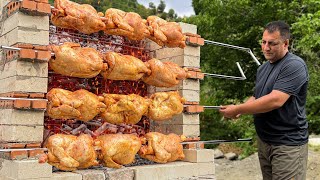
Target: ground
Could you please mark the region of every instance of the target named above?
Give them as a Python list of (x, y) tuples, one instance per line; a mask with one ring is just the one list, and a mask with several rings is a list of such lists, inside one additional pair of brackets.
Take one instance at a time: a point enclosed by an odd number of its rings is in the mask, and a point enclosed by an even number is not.
[[(216, 179), (219, 180), (262, 180), (261, 171), (259, 165), (257, 153), (254, 154), (242, 160), (238, 160), (232, 161), (225, 159), (215, 159), (216, 175)], [(320, 151), (316, 149), (312, 148), (309, 148), (308, 165), (307, 176), (307, 180), (320, 180)]]

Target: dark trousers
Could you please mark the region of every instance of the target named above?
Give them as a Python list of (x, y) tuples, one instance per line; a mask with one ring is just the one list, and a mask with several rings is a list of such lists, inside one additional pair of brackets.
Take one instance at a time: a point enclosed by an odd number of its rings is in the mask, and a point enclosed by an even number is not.
[(306, 178), (307, 165), (308, 153), (308, 144), (306, 144), (299, 146), (274, 145), (267, 144), (258, 138), (258, 153), (260, 165), (263, 177), (263, 180), (305, 180)]

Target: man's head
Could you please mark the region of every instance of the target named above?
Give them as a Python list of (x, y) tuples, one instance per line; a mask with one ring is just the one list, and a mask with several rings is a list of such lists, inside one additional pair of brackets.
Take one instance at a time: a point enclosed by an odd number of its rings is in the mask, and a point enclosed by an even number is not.
[(267, 24), (264, 29), (261, 45), (263, 53), (266, 59), (270, 61), (271, 63), (275, 62), (280, 59), (283, 58), (288, 51), (290, 35), (290, 29), (289, 25), (282, 21), (274, 21)]

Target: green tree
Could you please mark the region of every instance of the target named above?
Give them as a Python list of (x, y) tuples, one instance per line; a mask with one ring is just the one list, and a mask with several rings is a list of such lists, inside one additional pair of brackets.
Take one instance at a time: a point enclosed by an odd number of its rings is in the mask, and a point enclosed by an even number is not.
[(162, 0), (160, 0), (160, 3), (157, 8), (157, 13), (161, 14), (162, 13), (164, 12), (166, 5), (164, 1)]

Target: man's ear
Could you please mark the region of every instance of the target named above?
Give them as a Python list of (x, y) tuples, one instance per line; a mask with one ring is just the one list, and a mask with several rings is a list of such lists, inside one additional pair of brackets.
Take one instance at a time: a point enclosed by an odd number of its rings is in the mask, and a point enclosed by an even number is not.
[(289, 45), (289, 39), (286, 39), (284, 42), (285, 46), (288, 47)]

